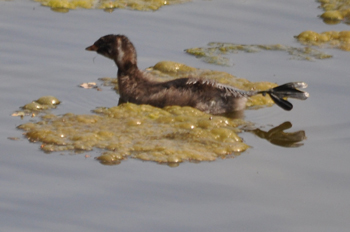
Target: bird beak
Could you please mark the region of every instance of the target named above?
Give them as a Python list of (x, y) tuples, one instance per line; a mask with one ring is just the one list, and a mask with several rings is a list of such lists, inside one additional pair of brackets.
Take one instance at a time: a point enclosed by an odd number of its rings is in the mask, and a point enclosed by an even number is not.
[(97, 51), (98, 49), (98, 47), (94, 45), (92, 45), (88, 47), (84, 50), (91, 51)]

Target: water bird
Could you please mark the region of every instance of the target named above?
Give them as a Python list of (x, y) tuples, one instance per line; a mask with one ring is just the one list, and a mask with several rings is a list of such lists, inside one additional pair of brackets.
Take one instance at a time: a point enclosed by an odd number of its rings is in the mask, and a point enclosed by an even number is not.
[(264, 96), (269, 95), (274, 102), (283, 109), (289, 111), (294, 107), (286, 98), (293, 98), (301, 100), (307, 99), (309, 94), (298, 89), (307, 87), (307, 84), (303, 82), (291, 82), (267, 90), (259, 91), (247, 91), (243, 90), (211, 80), (199, 78), (185, 77), (173, 80), (163, 82), (155, 81), (150, 74), (145, 73), (139, 70), (137, 64), (137, 55), (135, 47), (129, 39), (123, 35), (118, 35), (110, 34), (100, 38), (92, 45), (86, 48), (87, 51), (94, 51), (101, 55), (113, 60), (119, 69), (117, 74), (119, 91), (120, 95), (119, 104), (128, 102), (136, 104), (148, 104), (153, 106), (162, 108), (166, 106), (171, 106), (175, 105), (182, 106), (189, 106), (210, 114), (221, 114), (234, 112), (243, 110), (246, 104), (247, 98), (259, 94)]

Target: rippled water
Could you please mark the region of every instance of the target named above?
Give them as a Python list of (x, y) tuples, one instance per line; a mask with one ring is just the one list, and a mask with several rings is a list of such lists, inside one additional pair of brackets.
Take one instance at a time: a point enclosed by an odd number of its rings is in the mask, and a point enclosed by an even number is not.
[[(307, 61), (291, 60), (289, 56), (282, 52), (239, 53), (230, 56), (235, 65), (231, 67), (222, 67), (205, 63), (184, 53), (184, 49), (197, 46), (203, 46), (212, 41), (253, 44), (272, 44), (279, 43), (291, 46), (300, 46), (292, 37), (303, 31), (350, 30), (345, 24), (327, 26), (316, 16), (322, 13), (315, 1), (296, 0), (292, 1), (275, 0), (271, 1), (243, 0), (194, 1), (190, 3), (165, 7), (155, 12), (146, 12), (119, 10), (109, 13), (98, 10), (74, 10), (64, 14), (55, 12), (32, 1), (15, 0), (11, 1), (0, 1), (0, 24), (1, 110), (0, 203), (0, 231), (241, 231), (348, 231), (350, 214), (349, 207), (350, 183), (349, 179), (350, 119), (347, 105), (349, 100), (348, 87), (350, 83), (348, 73), (349, 53), (330, 49), (323, 49), (335, 57), (328, 60)], [(76, 155), (46, 154), (39, 150), (39, 144), (29, 144), (14, 127), (29, 120), (9, 116), (20, 106), (44, 95), (54, 95), (64, 102), (53, 113), (59, 114), (70, 112), (78, 114), (88, 113), (97, 106), (112, 106), (117, 104), (117, 95), (107, 88), (100, 92), (78, 88), (78, 84), (106, 76), (114, 76), (116, 72), (115, 64), (104, 58), (87, 52), (83, 49), (101, 36), (110, 33), (120, 33), (129, 36), (137, 48), (140, 68), (146, 68), (161, 60), (171, 60), (185, 63), (194, 67), (220, 70), (254, 81), (264, 80), (279, 83), (302, 80), (309, 84), (310, 98), (306, 101), (293, 101), (294, 109), (290, 112), (281, 111), (277, 106), (244, 112), (246, 119), (255, 123), (266, 131), (285, 122), (290, 122), (293, 126), (288, 132), (304, 130), (307, 137), (303, 146), (292, 148), (277, 146), (248, 132), (241, 135), (252, 148), (235, 158), (206, 163), (185, 163), (176, 168), (130, 159), (117, 166), (103, 166), (92, 158), (84, 158), (84, 154)], [(20, 137), (20, 141), (12, 141), (6, 137)], [(96, 156), (98, 152), (93, 150), (89, 155)]]

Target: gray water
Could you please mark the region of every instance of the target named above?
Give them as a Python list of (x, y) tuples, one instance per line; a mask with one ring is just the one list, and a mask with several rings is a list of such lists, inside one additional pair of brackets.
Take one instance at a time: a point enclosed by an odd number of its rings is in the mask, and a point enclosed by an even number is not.
[[(335, 56), (329, 60), (303, 61), (292, 59), (283, 52), (238, 53), (230, 56), (235, 65), (229, 68), (205, 63), (182, 52), (187, 48), (206, 45), (210, 41), (252, 44), (282, 44), (292, 46), (301, 46), (292, 37), (303, 31), (350, 30), (345, 24), (326, 25), (316, 16), (322, 13), (315, 1), (296, 0), (292, 1), (276, 0), (265, 1), (253, 0), (232, 0), (194, 1), (189, 3), (164, 7), (155, 12), (144, 12), (125, 10), (116, 10), (111, 13), (95, 10), (77, 9), (65, 14), (55, 12), (33, 1), (16, 0), (12, 1), (0, 1), (0, 76), (1, 118), (0, 143), (1, 147), (0, 164), (0, 231), (179, 231), (318, 231), (349, 232), (350, 224), (350, 183), (349, 176), (350, 120), (348, 107), (349, 97), (349, 53), (334, 49), (321, 49)], [(196, 164), (184, 163), (175, 168), (150, 162), (129, 159), (116, 166), (103, 166), (92, 158), (85, 158), (84, 154), (76, 155), (55, 153), (47, 154), (40, 151), (39, 144), (29, 143), (15, 127), (32, 119), (11, 117), (11, 113), (23, 105), (44, 95), (54, 95), (63, 102), (53, 113), (60, 114), (71, 112), (77, 114), (88, 113), (97, 106), (113, 106), (117, 104), (117, 95), (111, 90), (96, 91), (77, 88), (78, 84), (106, 76), (116, 76), (116, 67), (111, 61), (83, 50), (99, 37), (111, 33), (126, 34), (137, 47), (140, 68), (144, 69), (161, 60), (170, 60), (184, 63), (193, 67), (225, 71), (252, 81), (269, 81), (281, 84), (290, 81), (306, 81), (309, 85), (310, 98), (306, 101), (294, 101), (294, 110), (287, 113), (276, 106), (245, 112), (245, 119), (269, 130), (273, 126), (289, 121), (293, 126), (289, 131), (305, 130), (307, 138), (303, 146), (296, 148), (287, 148), (274, 145), (250, 133), (239, 134), (252, 147), (236, 158)], [(7, 137), (20, 137), (19, 141), (11, 141)], [(86, 154), (98, 156), (98, 150)]]

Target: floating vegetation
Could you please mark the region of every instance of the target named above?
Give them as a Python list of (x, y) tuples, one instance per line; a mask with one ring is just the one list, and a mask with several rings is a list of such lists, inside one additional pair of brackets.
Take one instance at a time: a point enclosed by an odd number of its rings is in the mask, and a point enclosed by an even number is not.
[(97, 159), (103, 164), (116, 164), (128, 157), (161, 163), (179, 163), (185, 161), (211, 161), (244, 151), (248, 147), (237, 134), (237, 127), (245, 123), (243, 120), (210, 115), (189, 107), (183, 107), (173, 106), (162, 109), (146, 105), (138, 105), (128, 103), (110, 108), (98, 108), (93, 111), (99, 115), (78, 115), (69, 113), (62, 116), (57, 116), (49, 114), (42, 117), (42, 121), (36, 123), (30, 122), (19, 126), (18, 128), (26, 131), (25, 136), (32, 142), (42, 142), (41, 149), (46, 152), (73, 150), (78, 151), (89, 151), (96, 147), (107, 151), (102, 153)]
[(92, 9), (103, 9), (108, 12), (110, 12), (117, 8), (123, 9), (127, 9), (143, 11), (154, 11), (165, 5), (169, 5), (178, 4), (191, 1), (189, 0), (34, 0), (40, 2), (43, 6), (47, 6), (52, 8), (52, 10), (63, 13), (67, 12), (71, 9), (81, 8)]
[(56, 108), (57, 105), (61, 103), (60, 102), (56, 97), (52, 96), (44, 96), (21, 107), (23, 109), (22, 110), (14, 112), (12, 115), (13, 116), (17, 116), (22, 117), (31, 115), (33, 117), (39, 112), (54, 108)]
[(323, 46), (327, 45), (329, 47), (334, 48), (338, 48), (345, 51), (350, 51), (350, 31), (328, 31), (320, 33), (319, 33), (312, 31), (305, 31), (294, 37), (298, 40), (298, 41), (305, 45)]
[(326, 24), (337, 24), (343, 21), (344, 22), (348, 24), (350, 21), (350, 0), (319, 0), (317, 1), (321, 3), (321, 8), (323, 8), (325, 12), (321, 15), (320, 16)]
[(229, 43), (210, 42), (207, 47), (203, 47), (191, 48), (184, 50), (189, 54), (193, 55), (207, 63), (211, 63), (219, 65), (228, 66), (232, 66), (233, 64), (230, 59), (223, 56), (229, 53), (236, 53), (240, 51), (251, 53), (259, 52), (262, 50), (285, 51), (292, 55), (294, 59), (309, 60), (318, 59), (322, 59), (331, 58), (332, 56), (315, 49), (308, 47), (304, 47), (300, 48), (283, 45), (279, 44), (269, 45), (249, 45)]
[(181, 63), (169, 61), (161, 61), (154, 65), (152, 69), (160, 71), (162, 73), (169, 74), (173, 74), (174, 77), (179, 77), (179, 75), (187, 75), (197, 71), (197, 69), (193, 67), (191, 67)]
[[(110, 108), (100, 107), (93, 110), (94, 114), (80, 115), (69, 113), (58, 116), (47, 112), (36, 122), (28, 122), (17, 127), (25, 131), (25, 135), (29, 141), (41, 143), (40, 147), (44, 152), (67, 151), (77, 152), (97, 149), (101, 150), (101, 154), (97, 158), (101, 163), (111, 165), (120, 163), (124, 159), (131, 158), (167, 164), (171, 166), (175, 166), (184, 161), (196, 162), (205, 161), (213, 161), (219, 158), (225, 158), (234, 157), (249, 148), (238, 135), (241, 125), (246, 127), (252, 124), (240, 119), (236, 119), (223, 116), (216, 116), (204, 113), (196, 109), (189, 107), (170, 106), (162, 109), (146, 105), (138, 105), (127, 103)], [(156, 79), (163, 80), (178, 78), (185, 75), (199, 76), (235, 86), (242, 89), (267, 89), (277, 85), (267, 82), (252, 83), (245, 79), (235, 77), (227, 73), (215, 71), (198, 69), (174, 62), (168, 61), (162, 61), (145, 71), (154, 74)], [(272, 101), (269, 97), (255, 96), (247, 102), (248, 107), (272, 105)], [(102, 80), (112, 86), (116, 85), (116, 78), (106, 78)], [(49, 102), (60, 102), (52, 98)]]

